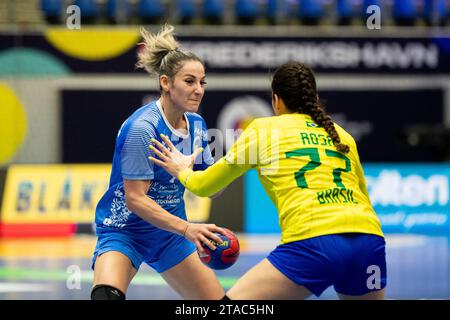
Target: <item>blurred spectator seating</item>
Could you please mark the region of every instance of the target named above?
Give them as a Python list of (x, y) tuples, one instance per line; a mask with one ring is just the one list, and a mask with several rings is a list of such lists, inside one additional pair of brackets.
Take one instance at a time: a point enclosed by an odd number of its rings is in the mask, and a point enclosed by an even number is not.
[(445, 26), (448, 22), (450, 17), (450, 1), (446, 0), (436, 0), (437, 4), (436, 3), (436, 8), (437, 24), (441, 26)]
[(387, 8), (386, 7), (382, 2), (382, 0), (363, 0), (361, 6), (361, 13), (360, 17), (362, 21), (362, 24), (365, 25), (368, 17), (372, 14), (372, 11), (367, 11), (370, 6), (376, 6), (380, 8), (382, 24), (386, 21), (385, 17), (386, 19), (385, 13)]
[(377, 5), (381, 9), (383, 25), (395, 24), (401, 26), (411, 26), (423, 21), (427, 26), (444, 25), (448, 24), (450, 0), (26, 0), (20, 1), (0, 0), (0, 21), (10, 21), (19, 16), (28, 21), (35, 19), (30, 19), (32, 11), (25, 9), (33, 7), (28, 4), (36, 1), (38, 11), (45, 17), (48, 23), (53, 24), (64, 23), (65, 8), (72, 3), (80, 6), (82, 23), (102, 23), (106, 21), (115, 24), (141, 23), (146, 24), (160, 24), (165, 22), (185, 25), (201, 23), (209, 25), (215, 25), (227, 23), (245, 25), (263, 24), (274, 25), (278, 24), (285, 25), (299, 22), (305, 25), (332, 24), (343, 25), (364, 24), (371, 13), (367, 13), (368, 6)]
[(73, 5), (77, 5), (80, 9), (81, 15), (81, 23), (84, 24), (94, 24), (101, 17), (99, 3), (95, 0), (75, 0)]
[(203, 0), (203, 17), (207, 24), (217, 25), (223, 23), (223, 21), (225, 13), (225, 1), (221, 0)]
[(339, 25), (350, 25), (355, 15), (354, 1), (350, 0), (336, 0), (336, 13), (338, 21), (337, 21)]
[(259, 6), (259, 0), (235, 0), (235, 15), (237, 23), (243, 25), (251, 25), (255, 24), (256, 20), (260, 15)]
[(42, 0), (40, 1), (41, 9), (46, 20), (49, 24), (59, 24), (61, 21), (61, 16), (63, 12), (63, 2), (60, 0)]
[(283, 5), (282, 1), (285, 2), (282, 0), (266, 0), (265, 6), (266, 4), (265, 12), (267, 13), (265, 14), (267, 21), (270, 25), (274, 25), (278, 23), (279, 23), (278, 18), (279, 15), (280, 17), (283, 10)]
[(129, 23), (133, 15), (133, 9), (131, 4), (129, 0), (108, 0), (106, 4), (106, 17), (108, 22), (114, 24), (124, 24)]
[(392, 10), (392, 16), (395, 23), (399, 26), (412, 26), (416, 24), (418, 16), (418, 12), (414, 2), (414, 0), (394, 0)]
[(437, 25), (441, 26), (445, 26), (449, 18), (450, 12), (450, 0), (424, 0), (424, 4), (422, 12), (422, 16), (424, 21), (427, 26)]
[(179, 13), (179, 22), (184, 25), (191, 24), (193, 20), (196, 16), (196, 5), (195, 0), (177, 0), (176, 3), (177, 8)]
[(299, 0), (298, 13), (298, 17), (302, 24), (309, 25), (318, 25), (321, 20), (325, 16), (325, 12), (323, 3), (319, 0)]

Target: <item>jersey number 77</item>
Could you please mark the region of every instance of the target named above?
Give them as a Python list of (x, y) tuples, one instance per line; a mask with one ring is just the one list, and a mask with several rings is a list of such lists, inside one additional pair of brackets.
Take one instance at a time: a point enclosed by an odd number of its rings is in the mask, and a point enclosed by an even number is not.
[[(320, 166), (321, 164), (318, 148), (301, 148), (293, 151), (286, 152), (286, 158), (295, 157), (300, 157), (307, 156), (311, 159), (305, 166), (295, 173), (295, 177), (298, 187), (303, 188), (308, 188), (308, 184), (305, 177), (305, 173), (308, 171), (313, 170)], [(336, 185), (338, 187), (346, 189), (345, 185), (342, 182), (341, 176), (342, 172), (347, 172), (351, 171), (351, 164), (349, 158), (343, 154), (333, 150), (325, 149), (325, 152), (328, 157), (331, 157), (341, 159), (345, 161), (345, 168), (336, 168), (332, 170), (333, 177), (333, 181)]]

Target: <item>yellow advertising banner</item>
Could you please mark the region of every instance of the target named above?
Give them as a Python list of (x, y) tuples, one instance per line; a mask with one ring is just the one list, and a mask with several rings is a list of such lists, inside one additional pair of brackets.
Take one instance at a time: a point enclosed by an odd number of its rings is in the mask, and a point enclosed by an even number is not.
[[(95, 207), (108, 186), (111, 164), (88, 164), (66, 165), (11, 165), (8, 169), (5, 184), (1, 213), (1, 223), (23, 223), (27, 224), (42, 223), (94, 223)], [(209, 217), (211, 202), (210, 198), (200, 198), (186, 191), (185, 196), (187, 214), (190, 221), (206, 222)]]

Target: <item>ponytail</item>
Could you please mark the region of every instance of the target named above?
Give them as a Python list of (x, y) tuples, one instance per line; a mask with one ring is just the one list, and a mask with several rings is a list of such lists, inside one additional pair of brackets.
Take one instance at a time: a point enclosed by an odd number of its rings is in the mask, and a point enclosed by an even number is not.
[(312, 70), (302, 63), (296, 62), (290, 62), (282, 65), (275, 71), (272, 83), (272, 92), (280, 97), (284, 102), (287, 108), (293, 112), (297, 112), (310, 115), (316, 124), (324, 128), (332, 140), (333, 144), (339, 152), (348, 153), (350, 149), (348, 145), (342, 143), (339, 135), (331, 118), (325, 111), (324, 107), (320, 102), (318, 96), (315, 78)]
[(162, 28), (157, 34), (152, 34), (144, 28), (141, 28), (141, 35), (144, 41), (139, 44), (143, 45), (143, 49), (138, 54), (138, 60), (135, 67), (145, 69), (149, 74), (165, 75), (172, 78), (181, 69), (183, 61), (190, 60), (199, 61), (204, 67), (204, 62), (194, 54), (190, 52), (180, 50), (180, 45), (174, 36), (174, 26), (166, 24)]
[(344, 153), (348, 153), (350, 149), (348, 145), (342, 143), (339, 135), (330, 116), (325, 111), (318, 98), (315, 81), (314, 82), (310, 79), (314, 79), (311, 70), (304, 68), (300, 70), (299, 75), (301, 85), (302, 99), (302, 104), (299, 109), (299, 111), (305, 112), (311, 116), (315, 123), (324, 128), (332, 140), (333, 143), (338, 151)]

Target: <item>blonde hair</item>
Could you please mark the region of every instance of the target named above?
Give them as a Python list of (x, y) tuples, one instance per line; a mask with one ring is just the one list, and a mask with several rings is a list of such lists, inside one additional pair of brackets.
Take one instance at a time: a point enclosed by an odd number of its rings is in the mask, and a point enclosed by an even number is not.
[(144, 48), (138, 53), (138, 60), (135, 67), (145, 69), (149, 74), (165, 75), (172, 77), (179, 71), (182, 66), (182, 62), (186, 60), (193, 60), (198, 61), (204, 65), (203, 61), (194, 54), (190, 52), (181, 51), (179, 42), (174, 38), (174, 27), (171, 25), (165, 24), (157, 34), (152, 34), (144, 28), (140, 30), (143, 40), (140, 44), (144, 44)]

